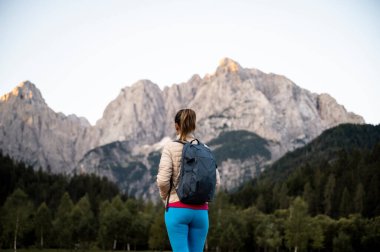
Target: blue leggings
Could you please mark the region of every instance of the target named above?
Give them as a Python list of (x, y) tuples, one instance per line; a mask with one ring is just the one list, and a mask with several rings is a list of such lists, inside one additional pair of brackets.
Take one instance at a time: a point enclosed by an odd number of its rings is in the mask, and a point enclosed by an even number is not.
[(207, 235), (209, 225), (208, 216), (208, 210), (196, 210), (185, 208), (172, 208), (167, 209), (169, 210), (165, 214), (165, 222), (173, 252), (202, 252), (204, 247), (205, 242)]

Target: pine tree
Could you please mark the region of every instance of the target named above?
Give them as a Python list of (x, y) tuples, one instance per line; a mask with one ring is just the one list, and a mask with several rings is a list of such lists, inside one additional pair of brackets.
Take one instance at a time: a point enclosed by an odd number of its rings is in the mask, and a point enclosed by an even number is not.
[(239, 251), (239, 249), (242, 245), (242, 236), (238, 230), (238, 228), (231, 223), (229, 223), (223, 230), (221, 234), (220, 244), (222, 251), (235, 251), (233, 250)]
[(130, 245), (132, 241), (132, 236), (135, 231), (134, 228), (133, 221), (138, 219), (138, 217), (136, 216), (132, 216), (132, 215), (127, 206), (127, 204), (124, 204), (123, 208), (119, 213), (119, 218), (118, 222), (120, 226), (120, 239), (124, 244), (124, 248), (125, 246), (127, 247), (127, 251), (130, 251)]
[(358, 183), (355, 194), (354, 199), (355, 212), (361, 214), (362, 214), (364, 206), (364, 202), (365, 194), (364, 188), (362, 184), (363, 183)]
[(20, 189), (16, 189), (6, 200), (2, 210), (3, 214), (2, 219), (3, 229), (3, 235), (7, 236), (11, 233), (13, 240), (13, 248), (15, 252), (17, 251), (18, 239), (22, 237), (25, 232), (32, 226), (31, 216), (33, 211), (33, 206), (25, 192)]
[(51, 213), (48, 207), (44, 201), (39, 207), (36, 214), (35, 219), (35, 231), (36, 235), (39, 239), (39, 246), (41, 249), (45, 247), (46, 241), (46, 237), (48, 237), (48, 233), (51, 232), (52, 220)]
[(73, 225), (73, 232), (74, 236), (73, 237), (78, 244), (83, 248), (89, 248), (89, 244), (91, 240), (91, 238), (95, 236), (94, 229), (94, 215), (91, 209), (91, 205), (90, 204), (88, 195), (87, 194), (81, 198), (73, 208), (71, 216), (72, 221), (76, 225)]
[(314, 203), (314, 195), (313, 190), (310, 184), (310, 182), (307, 182), (304, 187), (303, 196), (303, 198), (309, 207), (309, 212), (313, 213), (315, 212)]
[(350, 236), (345, 233), (341, 231), (340, 231), (338, 235), (339, 236), (334, 237), (333, 242), (333, 252), (349, 252), (354, 251), (351, 244), (351, 240)]
[(314, 192), (314, 198), (315, 210), (314, 214), (319, 214), (324, 212), (323, 199), (323, 189), (322, 180), (323, 176), (321, 170), (318, 165), (318, 168), (315, 169), (313, 178)]
[(73, 203), (68, 193), (66, 191), (61, 198), (60, 202), (55, 218), (53, 222), (53, 226), (57, 245), (61, 248), (72, 248), (73, 246), (72, 240), (73, 236), (73, 231), (74, 225), (72, 217)]
[(307, 204), (298, 196), (293, 202), (290, 208), (290, 214), (285, 227), (285, 236), (288, 248), (290, 249), (294, 248), (294, 252), (296, 252), (299, 250), (304, 250), (307, 246), (310, 235), (310, 222), (309, 217), (307, 213)]
[(272, 192), (272, 201), (273, 209), (277, 209), (279, 208), (280, 194), (281, 187), (280, 183), (276, 182), (274, 186)]
[(335, 192), (335, 176), (332, 174), (331, 173), (329, 177), (324, 192), (324, 198), (325, 214), (331, 216), (333, 213), (334, 194)]
[(285, 209), (289, 207), (289, 203), (288, 188), (286, 184), (287, 183), (283, 183), (281, 187), (279, 198), (279, 205), (280, 209)]
[(372, 217), (380, 215), (380, 198), (379, 179), (380, 175), (374, 174), (373, 175), (370, 180), (369, 185), (365, 186), (367, 187), (366, 194), (366, 200), (365, 215), (369, 217)]
[(257, 226), (255, 230), (255, 235), (256, 241), (259, 246), (263, 247), (266, 252), (267, 248), (276, 249), (281, 245), (282, 239), (278, 226), (273, 215), (264, 215), (260, 218), (260, 222)]
[(266, 212), (266, 206), (265, 201), (263, 195), (264, 194), (260, 194), (256, 201), (256, 206), (260, 211), (265, 212)]
[(164, 208), (162, 207), (157, 213), (154, 218), (154, 220), (151, 226), (150, 225), (149, 235), (149, 248), (153, 250), (157, 250), (162, 251), (170, 247), (169, 241), (166, 230), (164, 219)]
[(345, 186), (342, 195), (339, 209), (340, 213), (340, 216), (348, 216), (352, 211), (351, 212), (352, 206), (350, 195), (348, 190)]
[(111, 250), (112, 248), (113, 242), (113, 238), (111, 234), (111, 231), (113, 223), (115, 223), (114, 219), (117, 214), (117, 211), (116, 211), (108, 200), (104, 200), (100, 205), (99, 215), (99, 219), (98, 240), (103, 250)]
[(319, 222), (318, 223), (318, 218), (312, 218), (311, 221), (312, 225), (310, 231), (310, 237), (312, 241), (312, 247), (315, 249), (319, 249), (323, 248), (324, 236), (322, 228)]

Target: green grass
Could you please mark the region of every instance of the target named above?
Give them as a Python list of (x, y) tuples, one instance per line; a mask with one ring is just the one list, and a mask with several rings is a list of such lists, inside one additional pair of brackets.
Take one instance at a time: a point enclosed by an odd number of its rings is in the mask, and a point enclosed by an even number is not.
[[(100, 252), (114, 252), (114, 250), (102, 250), (98, 249), (92, 250), (85, 250), (79, 249), (75, 250), (75, 249), (70, 250), (66, 249), (39, 249), (33, 248), (35, 249), (17, 249), (17, 252), (89, 252), (93, 251)], [(12, 252), (15, 250), (11, 249), (6, 249), (4, 250), (0, 249), (1, 252)], [(145, 250), (143, 251), (138, 251), (141, 252), (152, 252), (152, 250)], [(123, 250), (116, 250), (116, 252), (118, 251), (123, 252)], [(131, 251), (133, 251), (132, 249)]]

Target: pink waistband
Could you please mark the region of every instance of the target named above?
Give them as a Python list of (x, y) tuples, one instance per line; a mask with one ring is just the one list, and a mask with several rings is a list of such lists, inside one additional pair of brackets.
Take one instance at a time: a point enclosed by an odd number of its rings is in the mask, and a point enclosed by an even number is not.
[(168, 207), (181, 208), (189, 208), (195, 210), (208, 210), (208, 204), (206, 203), (200, 205), (196, 205), (186, 204), (179, 201), (175, 202), (173, 202), (168, 204)]

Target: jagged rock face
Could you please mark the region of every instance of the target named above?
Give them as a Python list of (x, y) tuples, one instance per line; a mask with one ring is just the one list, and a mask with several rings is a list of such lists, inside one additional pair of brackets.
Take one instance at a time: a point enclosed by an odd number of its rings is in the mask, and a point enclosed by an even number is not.
[(115, 141), (128, 141), (132, 144), (140, 144), (153, 143), (161, 140), (164, 136), (164, 129), (166, 121), (166, 117), (164, 103), (161, 90), (157, 85), (147, 80), (142, 80), (129, 87), (124, 88), (116, 99), (109, 104), (105, 110), (102, 118), (97, 122), (95, 127), (99, 135), (94, 138), (98, 140), (97, 146), (103, 145)]
[(343, 106), (338, 104), (334, 98), (327, 94), (322, 94), (317, 97), (317, 107), (320, 117), (323, 121), (325, 127), (330, 128), (343, 122), (352, 123), (365, 123), (362, 117), (355, 114), (351, 112), (347, 112)]
[(196, 111), (198, 124), (197, 135), (206, 141), (214, 138), (224, 131), (237, 130), (247, 130), (253, 132), (269, 140), (280, 143), (281, 148), (275, 158), (277, 158), (288, 150), (301, 146), (320, 134), (323, 130), (341, 123), (364, 123), (363, 118), (348, 112), (334, 100), (322, 95), (314, 94), (299, 87), (288, 79), (282, 76), (264, 73), (254, 69), (244, 69), (237, 63), (229, 59), (223, 59), (214, 75), (207, 76), (202, 80), (194, 97), (188, 104), (182, 104), (182, 107), (190, 107)]
[(199, 75), (195, 75), (187, 82), (179, 84), (175, 84), (170, 87), (165, 87), (163, 94), (165, 105), (165, 111), (166, 115), (165, 122), (165, 135), (174, 137), (175, 133), (174, 126), (174, 119), (176, 112), (180, 109), (186, 108), (194, 98), (202, 81)]
[(215, 73), (204, 77), (194, 75), (189, 81), (167, 87), (162, 91), (157, 85), (147, 80), (143, 80), (123, 89), (117, 98), (108, 105), (102, 117), (93, 127), (85, 119), (53, 112), (45, 103), (40, 92), (29, 82), (24, 82), (10, 93), (0, 97), (0, 150), (18, 160), (22, 160), (37, 168), (49, 169), (53, 172), (66, 173), (77, 172), (96, 173), (107, 176), (117, 183), (129, 193), (151, 198), (150, 194), (144, 194), (144, 190), (152, 191), (153, 187), (132, 181), (138, 173), (144, 183), (153, 183), (153, 173), (157, 167), (157, 154), (152, 164), (150, 153), (156, 153), (160, 150), (147, 151), (144, 146), (155, 144), (166, 136), (174, 137), (174, 115), (180, 108), (193, 108), (197, 114), (197, 127), (195, 135), (206, 143), (222, 136), (223, 133), (243, 130), (254, 133), (268, 142), (266, 147), (270, 152), (270, 158), (254, 154), (244, 159), (231, 157), (219, 163), (219, 168), (223, 177), (228, 178), (228, 183), (223, 183), (226, 188), (231, 189), (290, 150), (304, 145), (317, 136), (324, 130), (341, 123), (364, 123), (363, 118), (347, 111), (331, 97), (325, 94), (317, 95), (301, 88), (285, 77), (273, 74), (267, 74), (255, 69), (245, 69), (236, 62), (227, 58), (222, 60)]
[(91, 135), (91, 130), (90, 125), (86, 119), (77, 117), (73, 115), (67, 117), (60, 113), (56, 113), (49, 108), (45, 102), (39, 90), (31, 83), (27, 81), (22, 83), (11, 92), (5, 95), (0, 98), (0, 148), (4, 154), (9, 155), (16, 160), (23, 161), (35, 167), (40, 167), (55, 172), (65, 173), (69, 172), (75, 167), (75, 163), (80, 160), (89, 147), (85, 140)]

